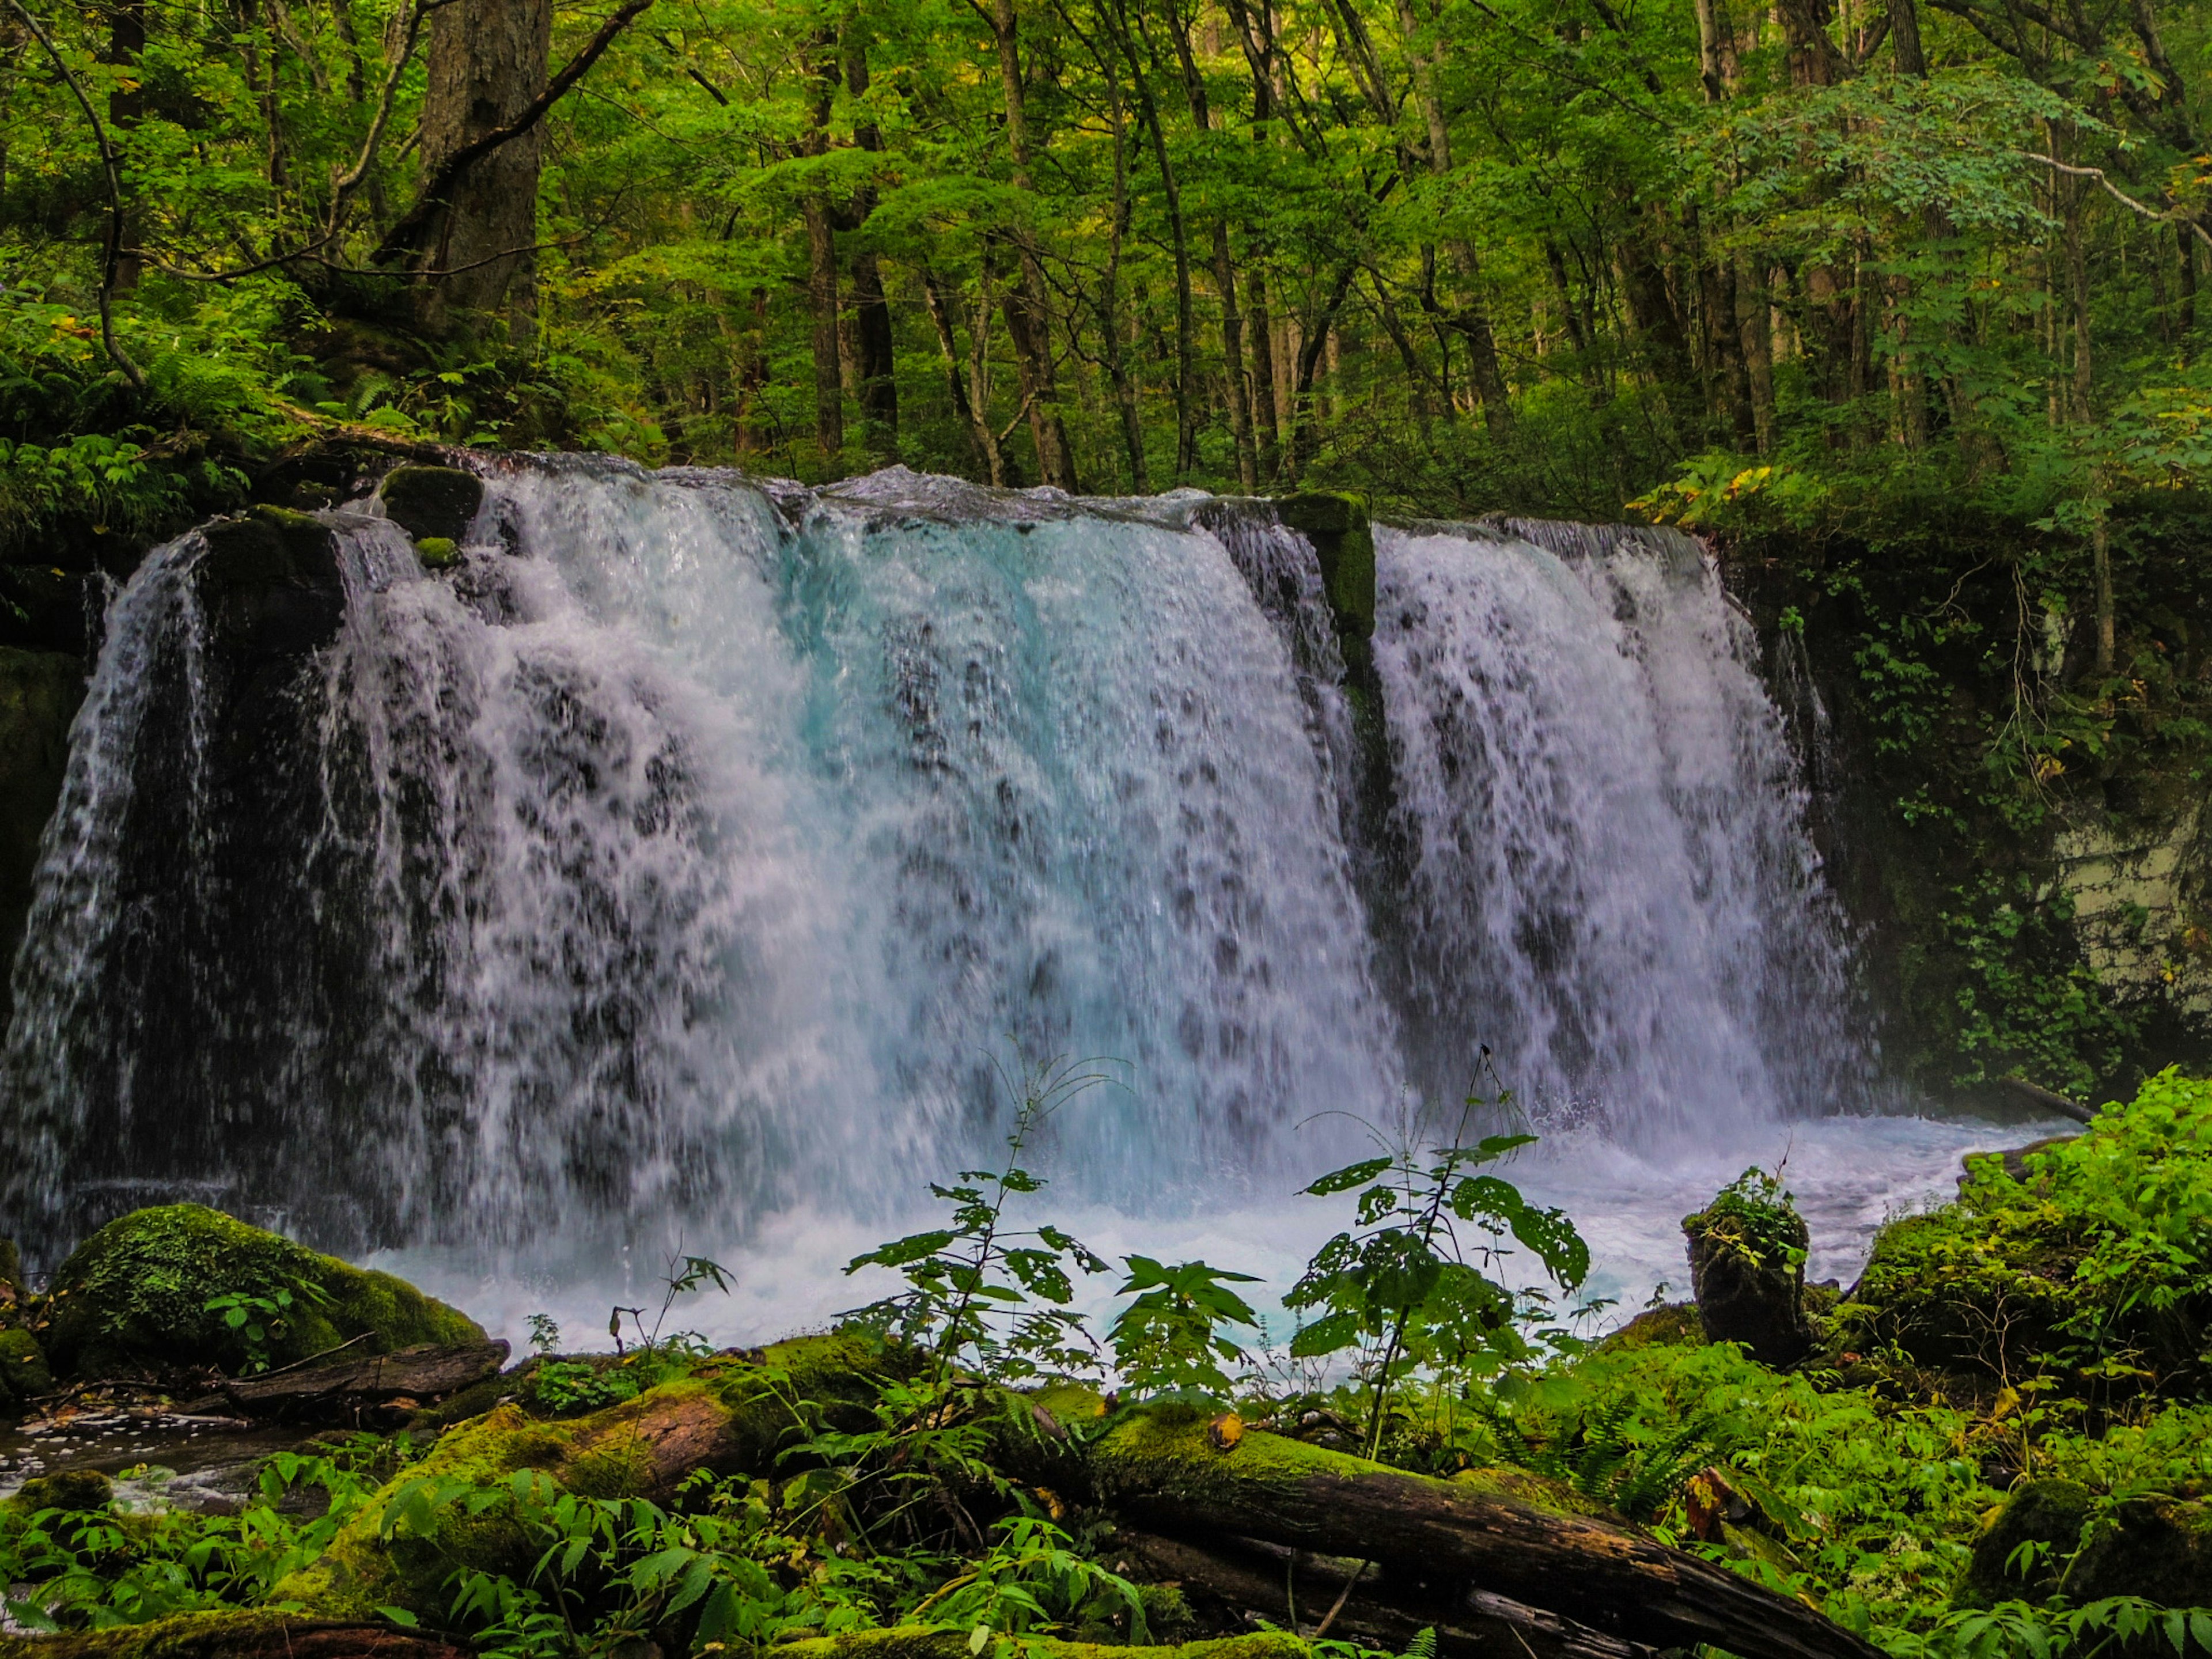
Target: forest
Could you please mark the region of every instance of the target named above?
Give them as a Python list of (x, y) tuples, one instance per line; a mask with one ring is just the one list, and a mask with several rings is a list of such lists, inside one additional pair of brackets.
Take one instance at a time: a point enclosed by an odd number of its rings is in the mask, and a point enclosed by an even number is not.
[[(0, 1659), (2193, 1659), (2212, 1639), (2212, 13), (2200, 0), (0, 0)], [(1095, 1224), (1171, 1229), (1170, 1199), (1293, 1264), (1078, 1241)], [(1380, 1153), (1268, 1187), (1306, 1109), (1361, 1121)], [(1060, 1050), (1095, 1017), (1151, 1066), (1121, 1102)], [(795, 1214), (896, 1230), (856, 1256), (784, 1226)], [(1621, 1277), (1622, 1240), (1656, 1213), (1664, 1273)], [(738, 1328), (793, 1283), (805, 1329)], [(589, 1256), (590, 1335), (554, 1280)], [(1551, 1192), (1578, 1158), (1617, 1183)]]

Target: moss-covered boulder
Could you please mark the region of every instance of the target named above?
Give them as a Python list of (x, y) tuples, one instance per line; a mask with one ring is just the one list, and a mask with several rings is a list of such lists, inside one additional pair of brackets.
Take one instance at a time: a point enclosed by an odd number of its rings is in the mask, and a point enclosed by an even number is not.
[(2014, 1160), (1973, 1158), (1955, 1202), (1892, 1223), (1879, 1234), (1861, 1280), (1835, 1312), (1831, 1346), (1868, 1353), (1893, 1345), (1926, 1368), (2012, 1380), (2039, 1373), (2062, 1389), (2107, 1395), (2149, 1392), (2193, 1397), (2212, 1390), (2212, 1247), (2205, 1220), (2212, 1207), (2212, 1085), (2167, 1072), (2147, 1083), (2132, 1103), (2109, 1105), (2081, 1136), (2047, 1144)]
[(1737, 1342), (1762, 1364), (1779, 1368), (1796, 1364), (1811, 1352), (1814, 1339), (1803, 1305), (1803, 1268), (1808, 1245), (1808, 1230), (1776, 1178), (1753, 1168), (1723, 1190), (1706, 1208), (1682, 1220), (1698, 1311), (1708, 1340)]
[(207, 1304), (219, 1297), (238, 1294), (274, 1304), (283, 1292), (291, 1304), (275, 1318), (255, 1316), (266, 1334), (264, 1358), (274, 1366), (303, 1359), (366, 1334), (378, 1352), (426, 1343), (480, 1343), (486, 1334), (474, 1321), (388, 1273), (361, 1269), (204, 1206), (186, 1204), (143, 1209), (112, 1222), (80, 1246), (56, 1272), (46, 1308), (46, 1350), (57, 1375), (83, 1377), (157, 1374), (174, 1369), (210, 1367), (236, 1374), (252, 1356), (245, 1338)]
[(1600, 1341), (1599, 1350), (1609, 1352), (1624, 1352), (1652, 1347), (1704, 1346), (1708, 1340), (1697, 1304), (1687, 1301), (1647, 1309)]
[(145, 1623), (31, 1637), (0, 1636), (0, 1659), (467, 1659), (467, 1650), (435, 1638), (397, 1632), (384, 1624), (339, 1624), (302, 1618), (288, 1611), (258, 1610), (180, 1614)]
[(434, 539), (455, 545), (465, 541), (483, 497), (483, 484), (476, 476), (459, 469), (424, 465), (404, 465), (386, 476), (378, 492), (386, 516), (405, 529), (420, 546)]
[(2048, 1479), (2022, 1482), (1977, 1543), (1955, 1598), (1961, 1607), (1987, 1607), (2006, 1600), (2040, 1600), (2061, 1593), (2075, 1606), (2112, 1596), (2136, 1596), (2169, 1606), (2212, 1606), (2212, 1509), (2204, 1503), (2164, 1495), (2102, 1504), (2087, 1487), (2069, 1480)]
[(90, 1514), (106, 1513), (113, 1505), (113, 1485), (108, 1475), (94, 1469), (70, 1469), (27, 1480), (9, 1503), (11, 1508), (26, 1514), (51, 1510)]
[(40, 1345), (30, 1331), (20, 1328), (0, 1329), (0, 1407), (15, 1411), (31, 1398), (48, 1393), (53, 1386), (51, 1370)]

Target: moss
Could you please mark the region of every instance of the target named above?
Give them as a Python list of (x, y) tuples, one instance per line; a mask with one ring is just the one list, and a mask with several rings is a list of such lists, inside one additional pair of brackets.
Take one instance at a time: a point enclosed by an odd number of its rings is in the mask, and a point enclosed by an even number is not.
[(100, 1471), (73, 1468), (27, 1480), (9, 1502), (9, 1507), (26, 1515), (46, 1509), (85, 1513), (101, 1513), (112, 1509), (113, 1492), (111, 1479)]
[(873, 1389), (869, 1378), (910, 1364), (910, 1353), (860, 1332), (836, 1332), (779, 1343), (747, 1358), (720, 1363), (586, 1417), (557, 1422), (534, 1420), (516, 1405), (504, 1405), (447, 1433), (428, 1456), (389, 1483), (343, 1528), (325, 1556), (279, 1583), (274, 1598), (331, 1618), (368, 1618), (386, 1604), (429, 1614), (442, 1606), (442, 1585), (456, 1565), (525, 1575), (534, 1559), (533, 1550), (505, 1504), (473, 1516), (447, 1510), (428, 1538), (404, 1529), (389, 1540), (381, 1535), (384, 1510), (404, 1486), (425, 1478), (495, 1487), (522, 1469), (542, 1471), (565, 1490), (600, 1498), (658, 1494), (694, 1467), (725, 1473), (773, 1471), (780, 1451), (826, 1420), (872, 1425), (872, 1413), (845, 1419)]
[(1309, 491), (1280, 498), (1275, 504), (1281, 523), (1303, 533), (1316, 550), (1324, 590), (1334, 616), (1347, 665), (1358, 674), (1368, 666), (1376, 619), (1376, 554), (1367, 501), (1362, 495)]
[(20, 1328), (0, 1330), (0, 1404), (15, 1405), (52, 1390), (53, 1382), (47, 1361), (35, 1337), (30, 1332)]
[(417, 558), (427, 569), (439, 570), (449, 568), (461, 562), (458, 543), (447, 537), (431, 536), (419, 538), (414, 544)]
[[(2068, 1480), (2046, 1479), (2023, 1482), (2014, 1492), (1976, 1546), (1954, 1599), (1960, 1607), (1987, 1607), (2005, 1600), (2042, 1599), (2060, 1592), (2075, 1606), (2112, 1596), (2135, 1595), (2170, 1606), (2212, 1605), (2212, 1515), (2204, 1504), (2164, 1496), (2130, 1499), (2103, 1506), (2088, 1487)], [(2014, 1559), (2028, 1546), (2033, 1559)]]
[(315, 1623), (283, 1611), (253, 1610), (183, 1614), (137, 1625), (35, 1637), (0, 1638), (0, 1659), (234, 1659), (266, 1655), (270, 1659), (301, 1659), (301, 1656), (376, 1653), (394, 1659), (414, 1659), (414, 1656), (459, 1656), (459, 1650), (435, 1640), (400, 1636), (386, 1631), (375, 1632), (374, 1649), (359, 1638), (338, 1646), (314, 1641)]
[[(910, 1626), (807, 1639), (777, 1644), (777, 1659), (971, 1659), (969, 1632), (965, 1627)], [(1310, 1659), (1311, 1650), (1304, 1642), (1282, 1632), (1268, 1632), (1170, 1646), (1109, 1646), (1042, 1638), (1024, 1638), (1021, 1645), (1025, 1651), (1057, 1659)]]
[(1630, 1352), (1647, 1347), (1704, 1346), (1707, 1340), (1696, 1304), (1686, 1301), (1648, 1310), (1601, 1340), (1597, 1346), (1603, 1352)]
[(206, 1304), (229, 1292), (272, 1298), (282, 1289), (295, 1297), (289, 1316), (270, 1332), (268, 1357), (275, 1365), (302, 1359), (367, 1333), (380, 1352), (421, 1343), (482, 1342), (486, 1334), (474, 1321), (387, 1273), (361, 1269), (202, 1206), (176, 1205), (141, 1210), (109, 1224), (79, 1247), (58, 1270), (46, 1308), (47, 1353), (58, 1375), (90, 1378), (201, 1365), (237, 1370), (247, 1358), (240, 1340)]
[[(1144, 1407), (1121, 1414), (1093, 1449), (1090, 1458), (1103, 1497), (1109, 1504), (1119, 1492), (1141, 1492), (1149, 1498), (1181, 1499), (1213, 1513), (1233, 1510), (1260, 1494), (1293, 1505), (1313, 1482), (1382, 1475), (1416, 1481), (1426, 1479), (1354, 1455), (1271, 1433), (1247, 1431), (1230, 1450), (1217, 1449), (1207, 1436), (1207, 1414), (1193, 1407), (1176, 1403)], [(1455, 1483), (1553, 1514), (1589, 1516), (1605, 1514), (1567, 1488), (1524, 1470), (1486, 1468), (1461, 1472)]]

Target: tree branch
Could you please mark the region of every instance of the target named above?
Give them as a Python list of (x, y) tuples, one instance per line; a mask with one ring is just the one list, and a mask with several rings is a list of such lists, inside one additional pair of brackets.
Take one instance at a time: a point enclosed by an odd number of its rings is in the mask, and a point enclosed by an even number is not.
[(102, 163), (110, 205), (110, 218), (97, 296), (103, 346), (107, 355), (137, 390), (143, 391), (148, 384), (143, 372), (116, 341), (112, 328), (112, 300), (125, 234), (126, 216), (122, 197), (118, 164), (106, 131), (85, 91), (46, 32), (20, 0), (6, 0), (10, 9), (19, 16), (37, 40), (70, 90), (90, 125)]
[(372, 264), (388, 264), (411, 252), (415, 238), (435, 212), (447, 204), (445, 199), (465, 168), (477, 160), (535, 128), (553, 106), (580, 79), (625, 27), (654, 2), (651, 0), (623, 0), (622, 6), (515, 118), (459, 147), (441, 161), (424, 185), (416, 202), (387, 234), (369, 260)]
[(2158, 210), (2128, 195), (2110, 181), (2104, 169), (2064, 163), (2050, 155), (2030, 151), (2017, 153), (2061, 174), (2093, 179), (2118, 203), (2141, 216), (2154, 222), (2172, 222), (2187, 228), (2209, 247), (2212, 247), (2212, 238), (2193, 214), (2179, 206)]

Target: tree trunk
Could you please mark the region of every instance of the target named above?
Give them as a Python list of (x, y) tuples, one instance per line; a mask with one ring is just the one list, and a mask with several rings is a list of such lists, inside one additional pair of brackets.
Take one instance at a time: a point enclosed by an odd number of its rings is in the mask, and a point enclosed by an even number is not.
[[(470, 161), (430, 215), (415, 268), (427, 274), (422, 309), (433, 322), (454, 311), (490, 313), (506, 307), (514, 332), (526, 336), (534, 313), (535, 246), (543, 123)], [(547, 87), (551, 16), (550, 0), (456, 0), (432, 14), (421, 147), (425, 174), (434, 177), (446, 160), (470, 143), (517, 118)]]
[[(109, 38), (102, 62), (122, 68), (135, 68), (147, 44), (145, 0), (114, 0), (109, 11)], [(124, 138), (142, 122), (145, 107), (143, 90), (133, 75), (128, 86), (117, 84), (108, 95), (107, 120), (118, 150), (127, 149)], [(127, 197), (119, 248), (113, 262), (112, 293), (126, 295), (137, 286), (143, 262), (128, 250), (137, 246), (139, 238), (138, 216)]]
[(1137, 30), (1126, 0), (1115, 0), (1109, 11), (1103, 14), (1129, 66), (1141, 121), (1149, 135), (1155, 164), (1161, 175), (1163, 201), (1169, 222), (1175, 279), (1176, 317), (1175, 394), (1177, 433), (1175, 477), (1181, 483), (1196, 464), (1195, 332), (1187, 223), (1183, 212), (1179, 179), (1165, 145), (1163, 121), (1138, 48)]
[(834, 228), (830, 208), (825, 198), (810, 194), (802, 204), (809, 252), (808, 299), (812, 320), (811, 342), (815, 396), (815, 436), (826, 466), (836, 467), (843, 448), (843, 392), (839, 323), (839, 290)]
[[(853, 253), (851, 281), (854, 391), (861, 413), (863, 445), (872, 462), (887, 466), (899, 459), (899, 413), (896, 379), (895, 337), (877, 252), (862, 246)], [(844, 30), (845, 76), (848, 91), (857, 99), (867, 92), (870, 83), (865, 43), (857, 27), (848, 23)], [(871, 122), (856, 125), (854, 137), (862, 151), (881, 153), (881, 131)], [(872, 187), (860, 191), (854, 204), (854, 229), (862, 228), (876, 207), (876, 192)]]
[[(1043, 482), (1073, 494), (1079, 489), (1073, 453), (1060, 408), (1051, 351), (1050, 319), (1040, 248), (1028, 226), (1018, 222), (1011, 231), (1018, 258), (1017, 281), (1006, 292), (1004, 312), (1015, 349), (1024, 404)], [(1018, 26), (1012, 0), (993, 0), (990, 19), (995, 33), (1014, 187), (1022, 197), (1033, 196), (1032, 159), (1018, 51)]]
[(1263, 485), (1274, 480), (1280, 465), (1280, 425), (1279, 420), (1273, 335), (1273, 321), (1269, 309), (1263, 267), (1255, 262), (1247, 278), (1248, 316), (1253, 349), (1256, 454), (1260, 481)]
[(2180, 339), (2184, 361), (2188, 360), (2191, 337), (2196, 325), (2197, 276), (2196, 234), (2190, 224), (2176, 226), (2180, 246), (2178, 269), (2179, 291), (2176, 327)]
[[(939, 343), (951, 398), (966, 429), (977, 461), (992, 486), (1003, 487), (1006, 482), (1001, 449), (988, 421), (988, 384), (963, 372), (958, 344), (947, 301), (936, 273), (925, 264), (922, 270), (925, 301)], [(988, 297), (975, 308), (979, 332), (989, 313)], [(979, 349), (975, 354), (979, 368), (986, 360), (986, 354)]]
[(1772, 368), (1772, 327), (1770, 295), (1762, 273), (1752, 256), (1740, 253), (1735, 257), (1735, 294), (1737, 322), (1752, 404), (1757, 452), (1763, 456), (1773, 453), (1777, 436), (1775, 392)]
[(35, 1637), (0, 1637), (0, 1659), (146, 1659), (157, 1653), (160, 1659), (470, 1659), (470, 1650), (434, 1637), (401, 1632), (380, 1623), (334, 1621), (255, 1610), (206, 1613), (91, 1632), (70, 1632)]
[(1188, 1539), (1234, 1535), (1378, 1563), (1393, 1595), (1428, 1605), (1482, 1590), (1553, 1607), (1571, 1606), (1577, 1620), (1625, 1640), (1661, 1647), (1719, 1646), (1746, 1659), (1875, 1659), (1875, 1650), (1804, 1605), (1761, 1588), (1739, 1575), (1594, 1516), (1553, 1512), (1468, 1484), (1412, 1474), (1273, 1435), (1249, 1431), (1221, 1450), (1201, 1414), (1184, 1407), (1129, 1412), (1085, 1452), (1099, 1498), (1134, 1525)]

